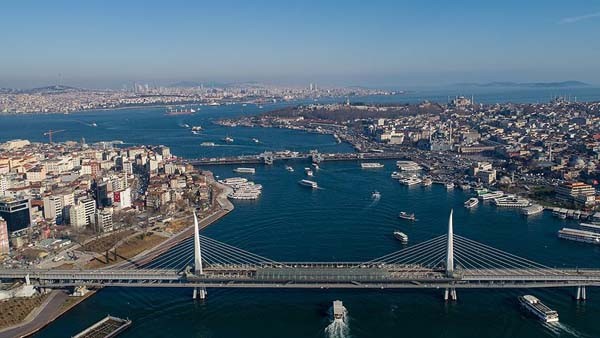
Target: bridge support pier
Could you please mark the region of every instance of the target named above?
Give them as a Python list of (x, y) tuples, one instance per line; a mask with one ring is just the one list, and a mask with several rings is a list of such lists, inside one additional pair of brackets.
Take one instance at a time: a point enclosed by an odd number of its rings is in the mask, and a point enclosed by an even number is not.
[(206, 298), (207, 294), (206, 288), (202, 287), (198, 288), (194, 288), (193, 291), (193, 299), (198, 299), (203, 300)]
[(581, 301), (586, 300), (586, 290), (585, 286), (578, 286), (577, 289), (576, 300)]
[(457, 300), (457, 296), (456, 289), (454, 288), (446, 288), (444, 292), (444, 299), (445, 301), (452, 300), (450, 301), (455, 301)]

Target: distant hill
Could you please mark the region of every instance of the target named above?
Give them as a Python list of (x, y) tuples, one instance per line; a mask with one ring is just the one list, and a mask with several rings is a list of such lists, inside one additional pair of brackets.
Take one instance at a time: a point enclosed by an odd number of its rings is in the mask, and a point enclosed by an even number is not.
[(455, 84), (456, 86), (469, 87), (510, 87), (533, 88), (555, 88), (578, 87), (587, 87), (591, 85), (585, 82), (577, 81), (563, 81), (561, 82), (534, 82), (528, 83), (506, 82), (500, 82), (478, 83), (461, 83)]
[(168, 87), (173, 88), (186, 88), (201, 87), (201, 86), (209, 88), (217, 87), (220, 88), (228, 87), (230, 85), (225, 83), (212, 82), (208, 82), (186, 81), (180, 81), (175, 83), (168, 85)]

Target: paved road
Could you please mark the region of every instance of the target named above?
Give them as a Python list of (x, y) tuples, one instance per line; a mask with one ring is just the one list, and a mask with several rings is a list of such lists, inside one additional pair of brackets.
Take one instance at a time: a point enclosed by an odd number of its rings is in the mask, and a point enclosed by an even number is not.
[(0, 333), (0, 338), (10, 338), (26, 336), (43, 328), (59, 314), (61, 305), (66, 301), (69, 296), (66, 292), (58, 290), (53, 292), (42, 306), (33, 311), (38, 315), (30, 321), (20, 326), (9, 329)]

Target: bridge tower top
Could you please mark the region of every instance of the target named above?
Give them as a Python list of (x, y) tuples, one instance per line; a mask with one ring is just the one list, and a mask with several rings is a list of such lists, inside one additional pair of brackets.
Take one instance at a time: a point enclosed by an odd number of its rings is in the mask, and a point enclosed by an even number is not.
[(447, 241), (446, 264), (446, 274), (449, 278), (453, 276), (454, 268), (454, 259), (453, 236), (453, 209), (451, 209), (449, 218), (448, 227)]
[(202, 265), (201, 250), (200, 245), (199, 228), (197, 216), (195, 210), (194, 212), (194, 266), (194, 273), (198, 275), (199, 274), (203, 274)]

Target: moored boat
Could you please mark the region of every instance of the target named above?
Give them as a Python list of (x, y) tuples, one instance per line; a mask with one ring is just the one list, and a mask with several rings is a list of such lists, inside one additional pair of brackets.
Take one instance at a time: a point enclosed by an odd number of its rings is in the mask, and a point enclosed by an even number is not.
[(395, 231), (394, 230), (393, 235), (395, 238), (403, 243), (407, 243), (408, 241), (408, 236), (404, 233), (399, 231)]
[(472, 208), (478, 205), (479, 204), (479, 200), (477, 198), (471, 197), (473, 198), (469, 198), (464, 204), (465, 208)]

